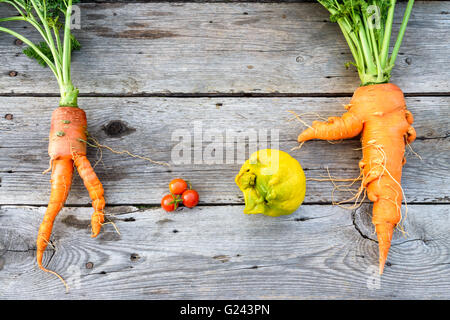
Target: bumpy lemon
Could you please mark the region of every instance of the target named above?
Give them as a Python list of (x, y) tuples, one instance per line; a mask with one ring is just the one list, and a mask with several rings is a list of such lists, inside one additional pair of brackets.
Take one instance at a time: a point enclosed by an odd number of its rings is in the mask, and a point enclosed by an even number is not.
[(250, 157), (243, 165), (235, 179), (236, 183), (244, 194), (245, 204), (244, 214), (262, 214), (274, 217), (293, 213), (302, 203), (304, 199), (306, 187), (305, 176), (302, 168), (298, 161), (285, 152), (279, 150), (269, 149), (264, 149), (253, 153)]

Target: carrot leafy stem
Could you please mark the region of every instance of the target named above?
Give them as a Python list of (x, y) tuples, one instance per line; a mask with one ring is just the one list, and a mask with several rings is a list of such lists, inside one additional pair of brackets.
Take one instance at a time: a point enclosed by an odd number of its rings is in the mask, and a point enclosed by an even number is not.
[[(45, 67), (47, 66), (46, 62), (42, 59), (40, 55), (32, 48), (28, 47), (23, 50), (24, 54), (33, 59), (34, 59), (40, 64)], [(50, 61), (54, 62), (53, 58), (52, 53), (46, 42), (41, 42), (37, 44), (36, 43), (37, 48), (45, 55), (49, 58)], [(71, 36), (71, 47), (72, 51), (80, 50), (81, 49), (81, 45), (76, 38), (72, 35)]]
[(337, 22), (351, 51), (354, 61), (353, 65), (357, 68), (361, 81), (361, 85), (365, 85), (390, 82), (389, 81), (405, 32), (406, 27), (414, 4), (414, 0), (408, 1), (398, 35), (390, 56), (389, 55), (390, 45), (396, 0), (318, 0), (330, 13), (331, 21)]
[[(17, 15), (0, 19), (0, 31), (7, 33), (19, 39), (28, 46), (23, 52), (29, 57), (38, 61), (41, 65), (49, 67), (56, 77), (59, 86), (61, 97), (60, 106), (68, 106), (77, 107), (78, 90), (73, 86), (70, 75), (71, 57), (72, 50), (80, 50), (80, 44), (71, 33), (72, 4), (80, 1), (78, 0), (0, 0), (0, 4), (4, 3), (11, 6), (17, 11)], [(21, 34), (9, 28), (2, 25), (2, 23), (12, 22), (21, 21), (28, 22), (40, 35), (43, 41), (36, 44)], [(61, 29), (63, 31), (62, 40), (60, 33)]]

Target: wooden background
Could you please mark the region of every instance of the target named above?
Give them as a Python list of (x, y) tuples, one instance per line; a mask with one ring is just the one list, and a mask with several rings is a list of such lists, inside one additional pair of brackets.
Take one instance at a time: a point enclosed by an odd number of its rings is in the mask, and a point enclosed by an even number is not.
[[(396, 232), (383, 278), (376, 278), (378, 250), (371, 219), (371, 204), (367, 203), (357, 210), (346, 210), (332, 205), (332, 183), (308, 181), (305, 202), (296, 213), (284, 218), (243, 215), (243, 197), (233, 180), (243, 162), (238, 159), (231, 164), (172, 164), (170, 168), (104, 150), (96, 170), (105, 187), (108, 218), (120, 229), (120, 236), (109, 223), (97, 239), (90, 238), (90, 201), (80, 179), (76, 177), (66, 206), (57, 218), (52, 238), (54, 249), (48, 247), (44, 265), (64, 276), (71, 288), (68, 295), (57, 278), (38, 269), (35, 262), (35, 240), (50, 192), (49, 176), (40, 173), (48, 167), (47, 142), (51, 113), (58, 103), (58, 88), (50, 73), (20, 53), (23, 47), (6, 34), (0, 34), (0, 299), (124, 299), (450, 299), (450, 245), (449, 128), (450, 76), (449, 61), (450, 1), (416, 1), (392, 80), (405, 91), (409, 108), (413, 113), (418, 137), (412, 146), (421, 159), (408, 149), (403, 178), (408, 213), (403, 225), (406, 235)], [(329, 21), (327, 12), (320, 5), (306, 1), (160, 2), (100, 1), (81, 5), (81, 30), (73, 31), (84, 48), (73, 56), (73, 82), (81, 91), (80, 105), (87, 113), (90, 133), (105, 145), (170, 163), (172, 150), (180, 141), (176, 132), (194, 134), (193, 127), (201, 125), (203, 133), (213, 130), (224, 135), (231, 131), (244, 134), (250, 130), (266, 129), (279, 134), (279, 148), (292, 154), (302, 165), (308, 178), (317, 178), (327, 174), (327, 168), (334, 177), (358, 177), (359, 141), (355, 139), (332, 145), (322, 141), (308, 142), (300, 151), (289, 151), (296, 145), (296, 137), (303, 127), (287, 111), (316, 112), (324, 116), (339, 115), (358, 83), (356, 71), (343, 66), (352, 58), (337, 26)], [(188, 178), (201, 195), (200, 207), (165, 214), (159, 207), (159, 201), (167, 191), (167, 183), (174, 177)], [(224, 154), (238, 148), (234, 141), (225, 141)], [(92, 162), (99, 158), (99, 152), (91, 147), (88, 154)], [(38, 39), (24, 26), (18, 28), (26, 35)], [(333, 200), (344, 200), (348, 194), (338, 192)], [(1, 16), (12, 11), (0, 5)], [(400, 4), (396, 15), (401, 16), (405, 4)], [(201, 150), (206, 151), (209, 143), (206, 138)], [(314, 115), (306, 115), (306, 121), (314, 121)]]

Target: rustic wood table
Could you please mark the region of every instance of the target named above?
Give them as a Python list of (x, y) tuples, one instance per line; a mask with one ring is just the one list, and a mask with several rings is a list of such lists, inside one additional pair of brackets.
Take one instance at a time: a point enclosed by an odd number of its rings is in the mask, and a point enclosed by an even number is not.
[[(305, 202), (293, 215), (277, 218), (243, 215), (243, 196), (233, 181), (243, 160), (211, 164), (204, 161), (163, 166), (103, 149), (90, 148), (88, 156), (94, 162), (98, 159), (96, 170), (105, 187), (108, 219), (117, 225), (107, 224), (97, 239), (90, 238), (90, 201), (80, 178), (76, 177), (66, 206), (58, 216), (44, 263), (67, 279), (71, 289), (67, 295), (58, 278), (38, 269), (35, 260), (35, 239), (50, 193), (49, 175), (41, 174), (48, 166), (47, 146), (51, 112), (58, 105), (58, 89), (51, 73), (21, 54), (23, 46), (8, 35), (0, 33), (0, 297), (6, 299), (305, 299), (450, 299), (450, 145), (449, 134), (450, 72), (449, 66), (450, 1), (416, 1), (392, 81), (404, 90), (409, 108), (415, 116), (416, 140), (408, 151), (403, 180), (408, 212), (402, 224), (406, 234), (396, 231), (383, 277), (377, 278), (378, 247), (371, 220), (371, 205), (368, 201), (354, 211), (333, 205), (331, 182), (308, 181)], [(303, 127), (288, 111), (317, 113), (324, 116), (339, 115), (359, 82), (356, 71), (345, 67), (351, 56), (337, 25), (330, 22), (326, 10), (316, 3), (293, 1), (275, 3), (259, 2), (145, 2), (102, 2), (81, 4), (81, 29), (73, 31), (84, 48), (73, 55), (73, 81), (81, 91), (80, 106), (87, 111), (89, 132), (102, 144), (160, 161), (173, 162), (173, 150), (180, 142), (179, 133), (192, 137), (192, 147), (200, 153), (211, 147), (205, 132), (213, 130), (225, 137), (228, 132), (268, 132), (279, 135), (279, 149), (290, 152), (302, 165), (308, 178), (319, 178), (327, 174), (347, 178), (357, 177), (360, 154), (358, 138), (333, 144), (322, 141), (308, 142), (301, 150), (289, 151), (297, 145), (296, 137)], [(167, 191), (169, 181), (176, 176), (188, 179), (200, 193), (201, 204), (196, 208), (166, 214), (159, 206), (160, 199)], [(237, 151), (237, 143), (224, 138), (223, 153)], [(194, 145), (194, 128), (204, 135), (203, 145)], [(334, 201), (344, 200), (348, 194), (335, 193)], [(315, 116), (308, 113), (304, 118), (311, 122)]]

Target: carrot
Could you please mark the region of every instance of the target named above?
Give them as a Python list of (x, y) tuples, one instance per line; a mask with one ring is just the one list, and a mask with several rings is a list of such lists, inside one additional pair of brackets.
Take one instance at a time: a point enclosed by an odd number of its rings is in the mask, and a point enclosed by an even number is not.
[[(5, 32), (23, 41), (29, 47), (24, 50), (25, 55), (37, 60), (41, 64), (49, 67), (55, 76), (59, 86), (61, 97), (59, 107), (52, 114), (48, 151), (50, 159), (52, 173), (51, 178), (51, 193), (49, 203), (42, 222), (39, 228), (37, 239), (37, 252), (36, 256), (38, 267), (59, 277), (67, 287), (62, 277), (42, 265), (43, 255), (49, 242), (55, 218), (63, 207), (71, 187), (74, 164), (83, 180), (91, 198), (94, 211), (91, 221), (92, 227), (92, 237), (96, 237), (99, 233), (104, 222), (104, 211), (105, 204), (103, 187), (86, 157), (87, 131), (86, 113), (78, 107), (78, 89), (73, 86), (70, 72), (72, 51), (80, 49), (80, 43), (71, 35), (72, 2), (77, 0), (55, 0), (50, 4), (45, 0), (29, 0), (25, 6), (22, 0), (8, 0), (7, 3), (17, 10), (17, 15), (0, 19), (0, 23), (10, 21), (22, 21), (27, 22), (40, 33), (44, 41), (36, 45), (27, 38), (11, 29), (0, 26), (0, 31)], [(62, 27), (64, 32), (62, 40), (59, 32)]]
[(393, 231), (401, 219), (401, 209), (403, 194), (401, 183), (402, 167), (406, 162), (404, 157), (405, 145), (414, 141), (416, 134), (412, 125), (414, 116), (407, 110), (403, 93), (396, 85), (389, 83), (391, 70), (394, 66), (414, 1), (409, 0), (397, 38), (389, 58), (390, 41), (396, 0), (374, 0), (369, 2), (363, 1), (329, 0), (318, 0), (331, 14), (331, 20), (337, 22), (348, 44), (361, 80), (361, 86), (354, 93), (346, 112), (340, 117), (331, 117), (325, 122), (314, 121), (312, 126), (302, 132), (297, 138), (300, 143), (313, 139), (333, 140), (348, 139), (361, 134), (363, 159), (359, 162), (362, 179), (361, 188), (365, 190), (369, 199), (373, 202), (373, 215), (372, 220), (377, 234), (379, 250), (379, 273), (382, 274), (391, 244)]
[(92, 237), (96, 237), (99, 233), (104, 220), (104, 215), (103, 211), (105, 204), (103, 187), (92, 168), (86, 156), (86, 134), (87, 122), (85, 112), (81, 109), (77, 107), (59, 107), (53, 112), (52, 116), (48, 150), (52, 165), (51, 194), (49, 204), (42, 223), (39, 229), (37, 241), (37, 262), (39, 267), (45, 271), (49, 271), (42, 266), (43, 253), (45, 250), (49, 241), (54, 221), (57, 215), (64, 205), (70, 190), (74, 164), (83, 180), (93, 202), (93, 206), (95, 210), (92, 216)]
[(379, 253), (380, 275), (383, 270), (390, 246), (394, 227), (398, 224), (401, 218), (402, 190), (401, 183), (402, 166), (405, 162), (404, 158), (405, 144), (413, 142), (416, 135), (412, 126), (413, 120), (412, 114), (407, 110), (402, 91), (393, 84), (377, 84), (358, 88), (355, 92), (346, 112), (342, 117), (330, 117), (327, 122), (313, 122), (312, 126), (301, 133), (298, 137), (298, 141), (302, 142), (313, 139), (336, 140), (352, 138), (362, 133), (362, 147), (363, 157), (359, 164), (363, 176), (362, 185), (367, 191), (368, 198), (374, 202), (372, 222), (375, 226), (379, 243)]

